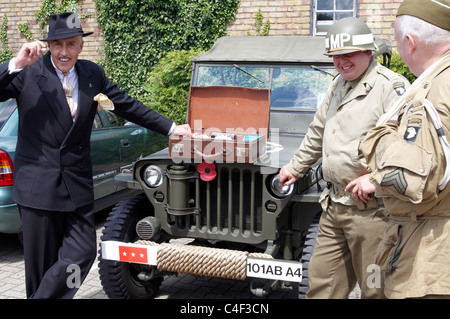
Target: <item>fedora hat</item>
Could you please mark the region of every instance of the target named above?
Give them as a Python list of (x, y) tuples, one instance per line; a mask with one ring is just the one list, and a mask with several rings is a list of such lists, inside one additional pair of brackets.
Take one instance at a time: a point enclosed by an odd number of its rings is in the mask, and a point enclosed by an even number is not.
[(40, 40), (45, 41), (63, 39), (70, 38), (76, 36), (82, 36), (84, 37), (93, 34), (93, 32), (84, 33), (79, 19), (75, 13), (71, 12), (67, 12), (59, 14), (53, 14), (50, 19), (49, 23), (48, 32), (47, 38)]

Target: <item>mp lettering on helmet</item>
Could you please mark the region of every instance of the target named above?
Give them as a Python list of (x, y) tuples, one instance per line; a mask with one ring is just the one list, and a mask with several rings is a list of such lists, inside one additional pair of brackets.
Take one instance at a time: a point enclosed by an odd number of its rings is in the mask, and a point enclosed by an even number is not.
[(326, 48), (329, 50), (334, 50), (339, 48), (352, 47), (357, 47), (363, 45), (371, 44), (375, 41), (372, 34), (367, 34), (351, 35), (347, 33), (339, 33), (337, 34), (330, 34), (330, 37), (325, 39), (326, 43)]
[(351, 35), (347, 33), (340, 33), (335, 35), (331, 34), (330, 37), (330, 49), (334, 49), (344, 47), (346, 42), (350, 41), (351, 39)]

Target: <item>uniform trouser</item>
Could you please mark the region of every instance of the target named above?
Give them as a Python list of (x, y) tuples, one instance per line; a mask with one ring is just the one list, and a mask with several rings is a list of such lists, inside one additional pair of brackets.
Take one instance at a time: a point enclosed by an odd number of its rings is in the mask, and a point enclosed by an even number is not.
[(96, 257), (96, 239), (95, 224), (93, 214), (93, 206), (89, 205), (72, 212), (59, 212), (45, 211), (19, 206), (19, 210), (22, 220), (26, 286), (27, 298), (40, 299), (62, 299), (73, 298), (79, 287), (88, 273)]
[(361, 289), (361, 298), (385, 298), (383, 276), (374, 261), (381, 235), (386, 225), (386, 219), (383, 214), (384, 208), (371, 209), (360, 211), (354, 206), (347, 206), (330, 201), (327, 211), (323, 211), (319, 225), (319, 231), (308, 271), (310, 287), (306, 298), (339, 299), (347, 298), (358, 282)]
[(391, 216), (375, 259), (380, 264), (381, 270), (386, 272), (385, 283), (385, 293), (388, 298), (450, 298), (450, 216), (434, 216), (426, 215), (417, 217), (417, 221), (412, 221), (410, 217)]

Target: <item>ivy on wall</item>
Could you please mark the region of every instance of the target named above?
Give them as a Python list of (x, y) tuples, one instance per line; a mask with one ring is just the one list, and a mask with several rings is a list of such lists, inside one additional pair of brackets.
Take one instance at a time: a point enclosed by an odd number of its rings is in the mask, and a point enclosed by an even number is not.
[(149, 75), (156, 62), (172, 51), (196, 49), (209, 49), (218, 37), (225, 35), (227, 22), (234, 18), (239, 6), (239, 0), (173, 0), (169, 1), (161, 0), (94, 0), (97, 6), (98, 20), (104, 34), (105, 70), (112, 81), (132, 95), (141, 99), (149, 98), (143, 84), (148, 81)]
[[(269, 32), (270, 28), (270, 21), (271, 20), (267, 19), (263, 26), (263, 15), (261, 11), (261, 9), (259, 9), (256, 15), (255, 21), (256, 35), (263, 36), (267, 36)], [(250, 35), (250, 33), (247, 33), (247, 35)], [(262, 26), (262, 31), (261, 29)]]
[[(46, 35), (46, 26), (52, 14), (57, 13), (61, 13), (69, 11), (74, 12), (80, 13), (79, 12), (81, 8), (80, 3), (79, 5), (80, 0), (60, 0), (58, 5), (54, 0), (42, 0), (41, 9), (34, 15), (41, 29), (41, 35), (44, 36)], [(78, 14), (80, 19), (84, 18)]]
[(0, 54), (0, 63), (3, 63), (9, 60), (13, 57), (13, 53), (11, 49), (9, 48), (8, 43), (7, 31), (8, 27), (8, 20), (5, 12), (0, 29), (0, 41), (1, 45)]

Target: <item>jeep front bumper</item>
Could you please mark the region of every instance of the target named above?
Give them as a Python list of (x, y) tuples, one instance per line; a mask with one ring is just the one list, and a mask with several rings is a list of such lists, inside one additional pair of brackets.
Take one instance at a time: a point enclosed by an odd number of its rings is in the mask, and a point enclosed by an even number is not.
[(101, 255), (102, 259), (124, 262), (144, 264), (154, 266), (160, 271), (183, 273), (199, 276), (209, 276), (229, 279), (244, 280), (248, 277), (295, 282), (302, 282), (302, 266), (301, 262), (274, 259), (269, 255), (248, 253), (244, 251), (221, 249), (174, 243), (168, 243), (158, 244), (154, 242), (147, 242), (127, 243), (115, 241), (103, 241), (101, 245)]

